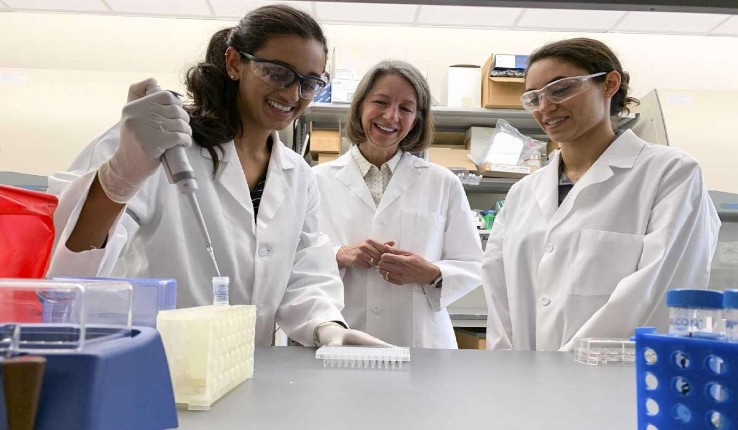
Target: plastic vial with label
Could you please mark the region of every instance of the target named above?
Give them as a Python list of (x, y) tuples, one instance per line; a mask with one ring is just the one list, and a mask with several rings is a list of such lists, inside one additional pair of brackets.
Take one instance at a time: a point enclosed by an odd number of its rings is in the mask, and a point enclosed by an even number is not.
[(738, 342), (738, 290), (726, 290), (723, 294), (723, 299), (725, 326), (725, 335), (727, 340), (734, 342)]
[(669, 334), (679, 336), (690, 336), (715, 338), (721, 336), (719, 322), (720, 324), (723, 304), (723, 296), (722, 292), (703, 290), (680, 289), (668, 291), (666, 299), (669, 310)]
[(229, 277), (212, 277), (213, 289), (213, 305), (229, 305)]
[(541, 156), (540, 152), (535, 151), (527, 161), (526, 163), (529, 168), (530, 173), (532, 173), (541, 168)]

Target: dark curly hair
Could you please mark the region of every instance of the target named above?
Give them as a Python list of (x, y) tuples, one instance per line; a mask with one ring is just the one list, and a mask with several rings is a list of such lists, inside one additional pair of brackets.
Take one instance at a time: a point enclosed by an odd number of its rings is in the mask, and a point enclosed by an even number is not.
[(239, 83), (228, 78), (225, 59), (225, 52), (228, 47), (232, 47), (238, 51), (255, 52), (264, 46), (271, 37), (278, 35), (296, 35), (308, 40), (316, 40), (322, 44), (326, 55), (328, 51), (326, 39), (320, 26), (310, 15), (295, 8), (285, 5), (271, 5), (258, 8), (250, 12), (234, 27), (220, 30), (212, 36), (207, 49), (205, 60), (195, 65), (186, 72), (185, 83), (188, 95), (193, 101), (186, 106), (193, 133), (193, 139), (196, 144), (207, 149), (213, 160), (213, 174), (218, 170), (219, 158), (216, 147), (222, 155), (223, 149), (221, 145), (242, 134), (243, 128), (236, 103)]

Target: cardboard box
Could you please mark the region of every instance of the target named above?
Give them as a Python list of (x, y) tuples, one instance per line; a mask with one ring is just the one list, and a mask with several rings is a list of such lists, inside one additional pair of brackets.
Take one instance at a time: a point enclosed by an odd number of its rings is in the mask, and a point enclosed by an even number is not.
[(335, 160), (335, 159), (339, 158), (340, 155), (336, 153), (328, 153), (323, 152), (316, 154), (318, 155), (317, 160), (318, 164), (322, 164), (323, 163)]
[(460, 149), (461, 148), (467, 148), (465, 145), (465, 134), (460, 132), (435, 132), (433, 141), (432, 146), (436, 148), (442, 148), (440, 147)]
[(529, 166), (519, 166), (488, 163), (483, 163), (479, 168), (477, 173), (484, 177), (503, 178), (510, 178), (519, 179), (531, 173)]
[(471, 171), (476, 171), (476, 166), (468, 157), (469, 151), (465, 149), (441, 148), (431, 147), (427, 149), (428, 159), (431, 162), (447, 168), (452, 168), (467, 169)]
[(339, 130), (321, 130), (311, 129), (310, 134), (310, 152), (317, 152), (333, 153), (337, 154), (340, 153), (341, 145)]
[(473, 327), (469, 328), (455, 328), (455, 333), (457, 342), (459, 349), (486, 349), (486, 328), (482, 327)]
[(528, 56), (522, 55), (498, 54), (492, 54), (482, 68), (482, 86), (481, 90), (482, 98), (482, 107), (487, 108), (522, 109), (522, 105), (520, 101), (520, 97), (525, 91), (524, 77), (498, 77), (492, 76), (494, 70), (501, 72), (508, 70), (517, 70), (524, 71)]
[(451, 107), (462, 107), (481, 108), (481, 68), (477, 65), (453, 65), (448, 68), (446, 106)]

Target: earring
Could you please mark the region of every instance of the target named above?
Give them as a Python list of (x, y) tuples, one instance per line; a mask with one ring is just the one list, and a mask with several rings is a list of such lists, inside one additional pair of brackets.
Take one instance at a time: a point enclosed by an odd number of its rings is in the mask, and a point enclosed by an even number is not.
[(236, 78), (234, 75), (230, 75), (230, 78), (233, 80), (237, 79)]

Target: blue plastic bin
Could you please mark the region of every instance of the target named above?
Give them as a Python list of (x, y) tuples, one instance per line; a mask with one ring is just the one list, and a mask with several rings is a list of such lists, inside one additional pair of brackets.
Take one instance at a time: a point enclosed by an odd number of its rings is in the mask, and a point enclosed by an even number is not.
[(738, 430), (738, 344), (720, 340), (654, 334), (654, 329), (641, 328), (636, 331), (636, 358), (638, 430), (705, 429)]
[(128, 278), (105, 278), (83, 277), (56, 277), (53, 279), (62, 280), (76, 280), (105, 281), (105, 280), (129, 282), (132, 286), (133, 291), (132, 310), (132, 325), (141, 326), (156, 327), (156, 319), (157, 315), (160, 310), (170, 310), (176, 308), (176, 280), (170, 279)]

